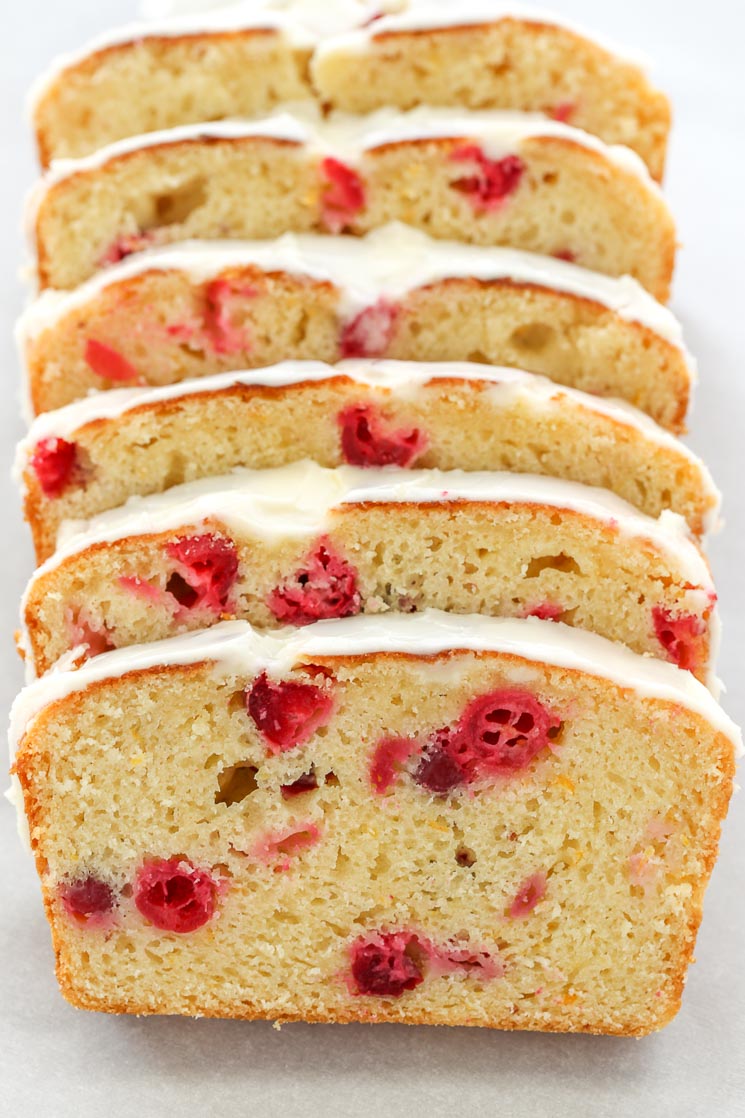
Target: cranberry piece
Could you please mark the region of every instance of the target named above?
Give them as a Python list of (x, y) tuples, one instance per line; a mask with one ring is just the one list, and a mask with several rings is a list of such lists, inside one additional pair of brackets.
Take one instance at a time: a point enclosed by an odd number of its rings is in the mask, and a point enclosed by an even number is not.
[(370, 766), (370, 779), (374, 790), (380, 794), (385, 794), (394, 784), (399, 769), (419, 747), (416, 741), (408, 738), (385, 738), (379, 742), (373, 754)]
[(547, 601), (531, 607), (525, 613), (525, 617), (535, 617), (542, 620), (559, 621), (564, 611), (563, 606)]
[(110, 885), (92, 875), (88, 875), (82, 878), (69, 882), (61, 884), (58, 889), (59, 896), (67, 912), (72, 916), (81, 920), (85, 921), (92, 917), (99, 917), (108, 914), (114, 906), (115, 902), (114, 892)]
[(575, 263), (577, 259), (577, 253), (569, 249), (562, 249), (564, 250), (559, 250), (552, 253), (553, 257), (559, 260), (570, 263)]
[(365, 206), (365, 192), (362, 180), (357, 172), (338, 160), (328, 157), (322, 160), (320, 173), (323, 185), (322, 210), (322, 219), (326, 227), (333, 233), (339, 233), (350, 224), (352, 220)]
[(352, 960), (351, 971), (355, 994), (368, 996), (399, 997), (406, 991), (413, 989), (423, 981), (422, 969), (410, 952), (417, 946), (417, 936), (406, 932), (380, 933), (371, 939), (360, 937), (351, 948)]
[(575, 103), (570, 101), (565, 101), (556, 105), (553, 109), (550, 114), (554, 120), (563, 123), (567, 123), (575, 112), (577, 107)]
[(204, 330), (208, 337), (212, 348), (216, 354), (228, 355), (250, 350), (251, 346), (249, 335), (245, 329), (233, 325), (230, 313), (230, 303), (237, 297), (254, 297), (257, 291), (247, 285), (239, 288), (232, 285), (228, 280), (218, 279), (209, 283), (205, 290)]
[(528, 692), (517, 689), (500, 689), (471, 701), (460, 721), (458, 731), (452, 738), (452, 754), (471, 778), (485, 774), (509, 774), (526, 768), (538, 753), (549, 745), (551, 733), (556, 731), (561, 724), (560, 719)]
[(287, 800), (314, 790), (318, 789), (318, 782), (314, 770), (308, 772), (303, 774), (290, 784), (280, 785), (280, 791), (283, 799)]
[(397, 306), (385, 299), (381, 299), (373, 305), (364, 309), (343, 327), (340, 338), (340, 352), (343, 358), (366, 357), (379, 357), (385, 354), (391, 342), (399, 310)]
[(271, 592), (267, 600), (268, 608), (279, 621), (299, 626), (323, 619), (340, 618), (360, 613), (361, 599), (357, 586), (357, 572), (342, 556), (335, 552), (327, 539), (320, 541), (301, 567), (281, 586)]
[(510, 155), (498, 160), (490, 160), (481, 149), (475, 145), (469, 145), (458, 149), (452, 153), (451, 160), (455, 162), (466, 162), (477, 165), (475, 173), (456, 180), (450, 184), (456, 190), (467, 195), (470, 199), (475, 209), (486, 212), (496, 210), (509, 195), (517, 190), (525, 169), (523, 161), (515, 155)]
[(195, 931), (210, 920), (215, 910), (216, 882), (208, 871), (197, 868), (183, 858), (175, 857), (167, 860), (157, 859), (144, 863), (137, 876), (134, 897), (135, 905), (142, 915), (159, 929), (183, 934)]
[(655, 634), (667, 654), (668, 659), (684, 670), (695, 671), (700, 667), (702, 658), (701, 638), (706, 630), (706, 624), (699, 616), (688, 614), (674, 614), (660, 605), (653, 608), (653, 619)]
[(289, 868), (291, 864), (289, 858), (302, 853), (316, 845), (321, 840), (321, 829), (316, 825), (311, 823), (301, 829), (280, 834), (268, 835), (258, 841), (254, 848), (253, 854), (267, 865), (280, 856), (283, 859), (276, 868), (280, 872)]
[(29, 463), (35, 473), (44, 495), (52, 498), (60, 496), (72, 480), (77, 458), (77, 445), (60, 438), (49, 437), (37, 443)]
[(269, 744), (271, 753), (280, 753), (305, 744), (317, 730), (328, 723), (333, 711), (333, 698), (319, 687), (290, 680), (272, 682), (264, 673), (254, 681), (246, 696), (247, 711), (257, 727)]
[(453, 744), (454, 732), (447, 729), (437, 732), (425, 750), (422, 759), (413, 774), (414, 781), (434, 794), (445, 795), (457, 787), (467, 782), (468, 778), (463, 768), (454, 754)]
[(417, 428), (395, 430), (387, 427), (377, 411), (369, 405), (352, 405), (341, 412), (337, 418), (341, 429), (341, 444), (344, 460), (349, 464), (362, 467), (381, 467), (391, 465), (407, 468), (426, 450), (428, 438)]
[(534, 874), (523, 882), (510, 906), (508, 915), (513, 919), (527, 916), (546, 895), (547, 887), (547, 878), (545, 873), (539, 872)]
[(93, 338), (89, 338), (84, 353), (84, 359), (94, 374), (103, 379), (113, 382), (129, 382), (134, 381), (141, 382), (141, 378), (137, 370), (123, 355), (113, 348)]
[(211, 534), (193, 537), (184, 537), (167, 545), (167, 553), (170, 558), (180, 563), (185, 570), (183, 577), (178, 573), (170, 578), (167, 585), (168, 592), (186, 609), (204, 607), (218, 613), (224, 610), (238, 573), (238, 555), (233, 541)]
[(156, 229), (151, 231), (133, 234), (123, 235), (115, 239), (99, 259), (99, 266), (105, 266), (115, 264), (132, 254), (147, 248), (152, 244), (157, 235)]
[(91, 622), (86, 611), (83, 609), (75, 616), (68, 618), (71, 647), (85, 646), (88, 657), (94, 657), (114, 649), (116, 646), (108, 629), (104, 626)]

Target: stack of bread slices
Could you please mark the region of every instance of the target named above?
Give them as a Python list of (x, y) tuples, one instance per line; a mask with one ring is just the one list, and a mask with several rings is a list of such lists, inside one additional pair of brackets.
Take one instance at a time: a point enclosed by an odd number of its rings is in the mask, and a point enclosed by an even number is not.
[(395, 1021), (641, 1035), (662, 1026), (677, 1012), (730, 794), (739, 735), (716, 701), (717, 600), (702, 541), (718, 520), (718, 493), (704, 464), (681, 443), (696, 368), (666, 301), (675, 260), (675, 226), (660, 189), (670, 109), (637, 65), (557, 18), (489, 3), (298, 3), (252, 3), (118, 30), (57, 63), (33, 94), (42, 175), (27, 208), (40, 288), (18, 325), (31, 425), (16, 460), (39, 565), (23, 598), (19, 644), (30, 678), (12, 714), (13, 789), (28, 823), (65, 997), (86, 1009), (317, 1021)]

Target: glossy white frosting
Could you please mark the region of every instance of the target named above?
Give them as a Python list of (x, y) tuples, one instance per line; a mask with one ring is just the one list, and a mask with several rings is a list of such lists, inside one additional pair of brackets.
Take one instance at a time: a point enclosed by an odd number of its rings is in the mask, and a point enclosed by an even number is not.
[[(375, 37), (401, 32), (422, 31), (492, 23), (502, 19), (511, 19), (560, 27), (645, 71), (649, 66), (649, 59), (642, 52), (617, 45), (605, 36), (587, 29), (555, 12), (537, 6), (518, 4), (504, 4), (489, 0), (467, 0), (462, 4), (449, 0), (403, 0), (399, 10), (387, 14), (364, 27), (352, 28), (320, 42), (315, 56), (318, 60), (330, 56), (367, 51)], [(386, 4), (381, 4), (379, 10), (385, 10)]]
[(656, 424), (652, 419), (623, 401), (596, 397), (517, 369), (456, 362), (428, 363), (362, 359), (350, 359), (333, 366), (318, 362), (287, 361), (278, 365), (241, 372), (230, 372), (159, 388), (116, 389), (95, 394), (63, 408), (37, 416), (17, 450), (14, 471), (17, 481), (22, 484), (24, 471), (37, 443), (43, 438), (58, 437), (74, 441), (78, 432), (88, 424), (99, 421), (115, 421), (128, 412), (144, 406), (156, 406), (165, 401), (206, 393), (230, 392), (234, 385), (256, 385), (279, 386), (293, 383), (320, 381), (342, 375), (358, 383), (383, 388), (402, 398), (415, 399), (428, 383), (449, 378), (479, 381), (488, 385), (482, 396), (482, 406), (499, 411), (520, 402), (541, 412), (566, 413), (566, 408), (575, 409), (580, 424), (583, 412), (590, 412), (633, 430), (654, 446), (670, 450), (697, 470), (702, 490), (712, 502), (705, 523), (705, 531), (713, 531), (718, 524), (721, 496), (704, 462), (679, 440)]
[[(668, 511), (655, 520), (643, 514), (609, 491), (549, 477), (506, 473), (425, 470), (324, 468), (308, 460), (269, 470), (235, 470), (232, 474), (185, 484), (156, 495), (132, 498), (123, 506), (84, 521), (63, 522), (55, 553), (35, 572), (21, 602), (22, 630), (28, 601), (36, 582), (74, 556), (96, 545), (186, 528), (198, 528), (210, 520), (219, 522), (236, 535), (274, 543), (287, 539), (307, 540), (308, 544), (332, 528), (334, 513), (353, 505), (395, 502), (408, 503), (479, 502), (550, 507), (587, 517), (595, 522), (598, 532), (610, 529), (629, 546), (656, 549), (674, 577), (690, 585), (685, 608), (702, 613), (711, 607), (716, 595), (709, 567), (682, 517)], [(713, 608), (709, 620), (711, 651), (708, 685), (717, 695), (720, 685), (714, 673), (720, 630), (718, 612)]]
[(598, 303), (627, 320), (643, 325), (683, 352), (693, 379), (696, 364), (685, 346), (681, 325), (669, 309), (657, 301), (631, 276), (615, 278), (550, 257), (503, 247), (490, 248), (431, 238), (424, 233), (401, 223), (392, 223), (361, 237), (289, 233), (270, 241), (189, 241), (137, 253), (98, 273), (72, 291), (46, 290), (28, 306), (18, 322), (17, 337), (21, 346), (77, 308), (84, 306), (113, 284), (148, 272), (173, 269), (184, 272), (195, 283), (200, 283), (228, 268), (250, 265), (269, 271), (282, 271), (333, 283), (342, 293), (342, 312), (350, 316), (383, 297), (395, 300), (418, 288), (449, 278), (468, 277), (484, 280), (507, 278), (513, 281), (556, 290)]
[(651, 195), (664, 203), (662, 192), (638, 154), (623, 146), (606, 144), (591, 134), (537, 114), (422, 107), (404, 113), (388, 107), (362, 117), (337, 112), (322, 118), (317, 106), (309, 103), (253, 121), (226, 120), (184, 125), (125, 138), (105, 146), (81, 159), (55, 159), (28, 196), (26, 208), (26, 225), (33, 227), (38, 209), (50, 188), (67, 179), (97, 170), (125, 155), (157, 146), (170, 145), (203, 137), (232, 140), (266, 137), (296, 144), (310, 157), (331, 155), (349, 164), (358, 164), (366, 153), (390, 143), (454, 137), (480, 146), (489, 158), (497, 159), (519, 151), (524, 142), (537, 137), (560, 139), (598, 154), (605, 160), (610, 170), (633, 175)]
[[(94, 683), (161, 666), (211, 662), (218, 678), (252, 677), (264, 670), (280, 677), (298, 663), (338, 656), (363, 658), (378, 653), (395, 653), (424, 658), (451, 651), (496, 652), (601, 678), (644, 699), (659, 700), (696, 713), (731, 741), (738, 756), (743, 752), (740, 732), (707, 689), (690, 674), (666, 662), (638, 655), (599, 636), (551, 622), (451, 615), (432, 610), (417, 614), (385, 614), (319, 622), (297, 630), (270, 633), (254, 631), (247, 622), (236, 621), (161, 642), (127, 648), (100, 655), (75, 671), (66, 666), (52, 671), (23, 690), (12, 706), (10, 726), (11, 757), (34, 718), (48, 705), (88, 688)], [(452, 669), (457, 680), (457, 665)]]
[(551, 477), (501, 472), (472, 472), (386, 468), (362, 469), (346, 466), (329, 469), (307, 460), (268, 470), (237, 470), (227, 476), (208, 478), (170, 488), (164, 493), (130, 499), (125, 505), (85, 521), (66, 522), (60, 535), (58, 551), (40, 570), (48, 570), (90, 546), (133, 536), (144, 536), (197, 524), (213, 516), (235, 532), (270, 541), (318, 536), (329, 528), (333, 511), (344, 506), (367, 503), (403, 502), (436, 503), (454, 501), (539, 505), (570, 511), (590, 518), (630, 540), (643, 541), (658, 549), (685, 580), (702, 589), (701, 608), (708, 606), (713, 588), (709, 569), (683, 518), (667, 510), (657, 520), (646, 516), (609, 491)]
[[(99, 51), (145, 38), (220, 32), (250, 28), (275, 30), (293, 48), (333, 53), (365, 50), (376, 35), (385, 32), (432, 29), (490, 22), (509, 17), (562, 27), (629, 61), (645, 67), (648, 61), (637, 53), (620, 47), (555, 13), (527, 5), (479, 2), (456, 5), (452, 0), (316, 0), (246, 0), (236, 3), (194, 0), (144, 0), (144, 21), (121, 25), (91, 39), (78, 50), (57, 56), (33, 86), (30, 96), (31, 109), (65, 70), (77, 65)], [(382, 19), (368, 22), (382, 13), (386, 13)]]

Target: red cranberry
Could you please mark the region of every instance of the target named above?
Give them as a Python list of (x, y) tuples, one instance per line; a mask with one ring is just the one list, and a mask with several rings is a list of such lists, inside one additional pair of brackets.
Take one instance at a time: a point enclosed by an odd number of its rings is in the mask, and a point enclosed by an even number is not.
[(277, 620), (299, 626), (323, 619), (340, 618), (360, 613), (361, 600), (357, 585), (357, 574), (354, 568), (342, 557), (335, 552), (327, 540), (321, 540), (302, 566), (281, 586), (271, 592), (266, 603)]
[(337, 418), (341, 429), (341, 444), (344, 460), (351, 465), (363, 467), (381, 467), (389, 465), (408, 467), (426, 450), (428, 438), (417, 428), (389, 429), (374, 407), (366, 405), (352, 405), (341, 412)]
[(706, 631), (706, 624), (699, 616), (688, 614), (674, 614), (660, 605), (653, 608), (653, 621), (656, 636), (671, 661), (684, 670), (695, 671), (700, 667), (702, 658), (701, 638)]
[(377, 303), (364, 309), (343, 327), (340, 339), (340, 353), (343, 358), (365, 357), (369, 358), (382, 356), (386, 353), (391, 342), (399, 310), (397, 306), (385, 299), (380, 299)]
[(564, 612), (563, 606), (546, 601), (526, 609), (525, 617), (534, 617), (542, 620), (559, 621)]
[(37, 477), (40, 486), (45, 496), (54, 498), (60, 496), (72, 480), (77, 460), (77, 445), (60, 438), (50, 437), (37, 443), (30, 460), (30, 465)]
[(556, 105), (551, 112), (553, 119), (562, 123), (567, 123), (575, 112), (577, 107), (575, 103), (570, 101), (565, 101)]
[(114, 892), (110, 885), (91, 874), (84, 877), (61, 884), (58, 888), (58, 894), (67, 912), (74, 917), (85, 921), (89, 918), (103, 916), (107, 914), (113, 909), (115, 902)]
[(514, 919), (523, 917), (529, 914), (544, 897), (547, 890), (547, 878), (545, 873), (539, 872), (534, 874), (523, 882), (509, 908), (509, 916)]
[(192, 932), (206, 924), (215, 912), (216, 882), (207, 870), (198, 869), (185, 859), (175, 857), (167, 860), (158, 859), (144, 863), (137, 876), (134, 897), (136, 907), (144, 917), (159, 929), (182, 934)]
[(323, 185), (322, 216), (325, 226), (333, 233), (339, 233), (349, 225), (353, 219), (365, 206), (365, 192), (362, 180), (357, 172), (338, 160), (328, 157), (321, 162), (321, 177)]
[(305, 744), (317, 730), (330, 721), (334, 706), (332, 697), (319, 687), (291, 680), (271, 681), (264, 672), (254, 682), (246, 697), (247, 710), (255, 725), (269, 744), (272, 753), (283, 752)]
[(117, 383), (136, 381), (142, 381), (138, 371), (121, 353), (109, 346), (93, 338), (89, 338), (86, 344), (84, 359), (95, 375), (105, 380)]
[(251, 297), (256, 294), (255, 290), (248, 286), (236, 288), (226, 279), (217, 279), (206, 285), (205, 296), (204, 329), (212, 349), (218, 354), (229, 355), (247, 351), (251, 348), (249, 335), (245, 329), (232, 324), (230, 312), (230, 304), (237, 296)]
[(385, 738), (380, 741), (376, 747), (371, 760), (370, 769), (370, 778), (373, 789), (380, 794), (385, 794), (394, 784), (399, 769), (419, 747), (416, 741), (408, 738)]
[(157, 236), (157, 230), (151, 230), (142, 233), (128, 234), (116, 238), (102, 255), (98, 262), (100, 266), (107, 266), (117, 263), (134, 253), (146, 249), (153, 243)]
[(91, 658), (112, 650), (116, 647), (111, 634), (105, 625), (91, 622), (84, 608), (76, 616), (68, 618), (68, 622), (71, 647), (85, 646), (87, 656)]
[(172, 576), (167, 585), (168, 592), (186, 609), (204, 607), (218, 613), (224, 610), (238, 573), (238, 558), (235, 545), (231, 540), (210, 534), (194, 537), (184, 537), (167, 545), (166, 549), (170, 558), (180, 563), (185, 570), (183, 577), (179, 574)]
[(467, 707), (459, 723), (458, 732), (453, 736), (452, 755), (471, 778), (488, 774), (507, 775), (527, 767), (538, 753), (550, 744), (551, 736), (561, 725), (560, 719), (528, 692), (517, 689), (500, 689), (475, 699)]
[(518, 188), (526, 166), (518, 156), (510, 155), (498, 160), (490, 160), (481, 149), (475, 145), (468, 145), (453, 152), (451, 159), (456, 162), (467, 162), (476, 165), (475, 173), (456, 180), (451, 184), (454, 189), (467, 195), (476, 209), (483, 211), (492, 211), (499, 207), (504, 200)]
[(318, 782), (314, 771), (313, 770), (303, 774), (290, 784), (280, 785), (280, 791), (283, 799), (287, 800), (314, 790), (318, 789)]
[(463, 768), (454, 754), (453, 743), (454, 731), (446, 729), (437, 732), (424, 751), (421, 761), (413, 774), (414, 781), (434, 794), (445, 795), (457, 787), (467, 782), (468, 778)]
[(417, 947), (417, 937), (410, 932), (380, 933), (373, 938), (360, 937), (353, 945), (351, 951), (352, 958), (351, 971), (355, 994), (368, 996), (397, 997), (421, 984), (424, 978), (421, 967), (410, 952)]

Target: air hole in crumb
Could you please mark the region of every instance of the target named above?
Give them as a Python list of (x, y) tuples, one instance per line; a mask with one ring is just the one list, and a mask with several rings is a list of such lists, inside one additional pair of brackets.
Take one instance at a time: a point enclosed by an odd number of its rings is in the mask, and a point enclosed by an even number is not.
[(465, 868), (470, 868), (476, 863), (477, 858), (473, 850), (463, 844), (456, 849), (455, 859), (458, 865)]
[(215, 796), (215, 803), (229, 806), (240, 802), (255, 791), (258, 787), (256, 776), (258, 771), (257, 767), (246, 762), (242, 762), (227, 768), (218, 776), (219, 791)]
[(543, 350), (552, 342), (555, 334), (554, 328), (544, 323), (528, 323), (514, 330), (510, 339), (513, 345), (521, 349), (536, 352)]
[(192, 588), (180, 574), (174, 572), (168, 579), (166, 586), (166, 591), (173, 596), (179, 605), (187, 609), (192, 608), (200, 595)]
[(581, 574), (581, 569), (574, 558), (564, 553), (556, 555), (535, 557), (527, 566), (525, 578), (536, 578), (543, 570), (551, 569), (566, 573)]
[(156, 196), (153, 200), (153, 223), (156, 227), (160, 227), (182, 223), (187, 220), (192, 213), (204, 204), (207, 198), (206, 180), (200, 176), (189, 181), (179, 188), (164, 194)]

